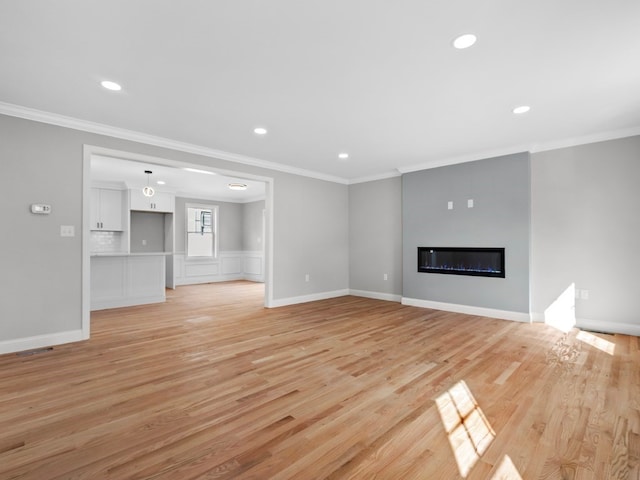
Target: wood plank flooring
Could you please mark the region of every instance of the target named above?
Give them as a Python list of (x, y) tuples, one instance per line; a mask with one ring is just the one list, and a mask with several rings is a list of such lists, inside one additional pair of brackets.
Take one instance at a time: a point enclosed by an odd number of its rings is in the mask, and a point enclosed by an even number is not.
[(0, 355), (0, 479), (406, 479), (526, 479), (567, 480), (640, 479), (640, 343), (637, 337), (572, 331), (567, 334), (542, 324), (525, 324), (417, 308), (371, 299), (346, 297), (274, 309), (262, 308), (262, 285), (243, 282), (182, 287), (169, 292), (166, 304), (101, 311), (93, 313), (91, 340), (62, 346), (38, 355)]

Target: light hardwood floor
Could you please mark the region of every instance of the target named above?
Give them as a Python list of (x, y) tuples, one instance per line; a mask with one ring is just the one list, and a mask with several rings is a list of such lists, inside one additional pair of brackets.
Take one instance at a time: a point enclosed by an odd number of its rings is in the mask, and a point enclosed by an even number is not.
[(345, 479), (640, 479), (640, 342), (636, 336), (591, 334), (574, 330), (566, 334), (542, 323), (530, 325), (411, 307), (369, 299), (346, 297), (274, 309), (262, 308), (262, 284), (233, 282), (179, 288), (169, 292), (166, 304), (94, 312), (90, 341), (56, 347), (48, 352), (28, 356), (6, 355), (0, 357), (0, 479)]

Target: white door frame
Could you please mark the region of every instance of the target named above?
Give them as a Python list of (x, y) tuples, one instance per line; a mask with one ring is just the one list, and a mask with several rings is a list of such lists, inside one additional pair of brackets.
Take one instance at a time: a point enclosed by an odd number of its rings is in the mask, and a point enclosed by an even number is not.
[(230, 176), (265, 182), (266, 186), (265, 207), (265, 224), (266, 230), (264, 240), (264, 261), (265, 269), (264, 274), (265, 294), (264, 301), (265, 307), (273, 307), (273, 254), (274, 182), (273, 178), (218, 168), (210, 166), (145, 155), (85, 144), (83, 148), (82, 217), (82, 338), (87, 340), (90, 335), (90, 210), (91, 180), (90, 169), (92, 155), (99, 155), (178, 168), (188, 167), (211, 171), (223, 175)]

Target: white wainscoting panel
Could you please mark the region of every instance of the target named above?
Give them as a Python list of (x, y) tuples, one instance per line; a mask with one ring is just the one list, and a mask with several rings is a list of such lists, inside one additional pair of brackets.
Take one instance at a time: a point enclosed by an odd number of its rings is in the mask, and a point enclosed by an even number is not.
[(238, 280), (247, 280), (259, 282), (264, 282), (264, 256), (262, 252), (248, 251), (221, 251), (216, 258), (187, 258), (184, 252), (174, 253), (174, 272), (176, 285), (183, 285)]

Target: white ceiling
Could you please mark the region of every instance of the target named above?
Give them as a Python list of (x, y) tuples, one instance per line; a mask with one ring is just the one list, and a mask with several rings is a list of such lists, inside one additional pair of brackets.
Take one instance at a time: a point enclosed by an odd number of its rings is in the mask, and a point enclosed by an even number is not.
[[(241, 161), (266, 162), (323, 174), (346, 182), (384, 176), (424, 166), (640, 133), (640, 0), (453, 0), (449, 1), (405, 0), (236, 0), (232, 1), (118, 0), (22, 0), (0, 2), (0, 102), (13, 104), (230, 153)], [(478, 36), (477, 44), (466, 50), (454, 50), (450, 44), (456, 35), (471, 32)], [(98, 83), (106, 78), (122, 84), (122, 92), (105, 91)], [(511, 110), (521, 104), (531, 105), (530, 113), (516, 117)], [(261, 138), (252, 132), (255, 126), (265, 126), (269, 133)], [(351, 154), (348, 160), (337, 159), (342, 150)]]
[[(249, 180), (243, 178), (189, 171), (179, 168), (97, 155), (92, 155), (91, 160), (91, 180), (94, 185), (116, 184), (130, 188), (141, 188), (147, 185), (151, 186), (157, 191), (167, 191), (186, 198), (210, 199), (241, 203), (265, 199), (265, 182)], [(247, 189), (243, 191), (229, 190), (228, 183), (241, 183), (247, 185)], [(150, 176), (144, 171), (151, 171)], [(156, 184), (163, 180), (163, 185)]]

